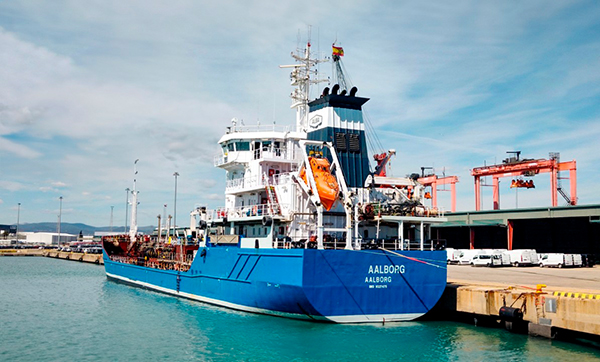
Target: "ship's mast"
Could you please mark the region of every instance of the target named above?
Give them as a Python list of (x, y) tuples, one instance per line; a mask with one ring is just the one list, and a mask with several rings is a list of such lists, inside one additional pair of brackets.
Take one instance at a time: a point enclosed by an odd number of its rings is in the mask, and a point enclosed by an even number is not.
[(298, 48), (295, 53), (292, 51), (291, 56), (299, 63), (292, 65), (281, 65), (280, 68), (293, 68), (290, 75), (291, 85), (296, 87), (290, 96), (292, 100), (291, 108), (296, 108), (296, 130), (302, 132), (306, 131), (307, 127), (308, 104), (310, 95), (310, 85), (328, 81), (327, 79), (317, 79), (317, 70), (313, 67), (320, 63), (329, 61), (329, 59), (311, 59), (311, 44), (309, 39), (305, 49)]
[(134, 173), (133, 188), (131, 192), (132, 193), (131, 208), (131, 222), (129, 234), (131, 242), (135, 241), (135, 238), (137, 234), (138, 229), (137, 220), (137, 205), (138, 203), (137, 198), (139, 193), (136, 188), (137, 166), (139, 159), (136, 159), (134, 163)]

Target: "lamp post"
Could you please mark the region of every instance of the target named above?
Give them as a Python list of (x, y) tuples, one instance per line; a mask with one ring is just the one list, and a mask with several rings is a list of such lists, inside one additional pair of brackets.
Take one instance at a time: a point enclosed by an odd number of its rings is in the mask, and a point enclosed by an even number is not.
[(114, 206), (111, 206), (110, 224), (110, 231), (112, 235), (113, 227), (113, 216)]
[(129, 195), (130, 189), (128, 188), (126, 188), (126, 204), (125, 221), (125, 228), (124, 232), (126, 235), (127, 231), (127, 227), (128, 211)]
[(177, 178), (179, 175), (178, 171), (177, 173), (176, 171), (173, 175), (175, 178), (175, 184), (174, 203), (174, 212), (173, 223), (174, 235), (176, 238), (176, 240), (178, 240), (177, 236), (176, 225), (176, 211), (177, 191)]
[(58, 245), (60, 245), (61, 237), (61, 226), (62, 208), (62, 202), (63, 198), (61, 195), (59, 198), (59, 208), (58, 227)]
[(17, 221), (16, 234), (15, 234), (17, 242), (18, 244), (18, 235), (20, 214), (20, 209), (21, 203), (18, 203), (18, 210)]
[(164, 207), (162, 221), (165, 222), (164, 227), (165, 225), (164, 231), (165, 229), (165, 237), (164, 242), (167, 242), (169, 237), (169, 228), (166, 224), (167, 220), (167, 204), (164, 204)]
[(135, 242), (137, 238), (138, 229), (137, 214), (138, 198), (139, 191), (138, 193), (136, 185), (137, 179), (136, 181), (137, 175), (137, 163), (139, 162), (139, 158), (134, 161), (134, 171), (133, 190), (131, 191), (132, 199), (131, 203), (132, 207), (131, 211), (132, 215), (131, 220), (131, 224), (129, 232), (130, 242)]

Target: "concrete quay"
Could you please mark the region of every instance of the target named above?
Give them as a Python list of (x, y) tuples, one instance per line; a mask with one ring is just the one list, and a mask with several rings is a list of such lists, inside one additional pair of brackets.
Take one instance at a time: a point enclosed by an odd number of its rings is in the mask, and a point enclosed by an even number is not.
[(471, 316), (475, 319), (498, 321), (510, 330), (527, 332), (532, 335), (554, 338), (557, 334), (566, 334), (570, 332), (580, 333), (592, 339), (600, 338), (600, 268), (585, 268), (555, 269), (535, 267), (515, 268), (517, 267), (493, 268), (448, 265), (448, 283), (444, 294), (438, 306), (438, 312)]
[(59, 252), (54, 250), (52, 251), (45, 251), (44, 256), (48, 257), (68, 260), (84, 262), (97, 264), (102, 265), (104, 264), (102, 254), (92, 254), (73, 252)]
[(45, 250), (41, 249), (1, 249), (0, 252), (0, 256), (44, 256)]
[(61, 252), (51, 249), (4, 249), (0, 251), (0, 256), (42, 256), (61, 259), (77, 261), (97, 264), (102, 265), (104, 264), (102, 254), (93, 254), (73, 252)]

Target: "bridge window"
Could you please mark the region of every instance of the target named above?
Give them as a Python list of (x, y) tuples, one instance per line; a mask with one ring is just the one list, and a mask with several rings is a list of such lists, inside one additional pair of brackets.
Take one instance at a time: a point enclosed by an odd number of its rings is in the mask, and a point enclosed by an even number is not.
[(235, 145), (236, 151), (249, 151), (250, 149), (250, 143), (248, 142), (235, 142)]

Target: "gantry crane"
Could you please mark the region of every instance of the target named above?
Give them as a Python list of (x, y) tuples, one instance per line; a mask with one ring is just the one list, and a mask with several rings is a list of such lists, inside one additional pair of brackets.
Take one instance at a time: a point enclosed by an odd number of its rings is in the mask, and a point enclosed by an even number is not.
[(456, 212), (456, 188), (455, 186), (458, 181), (458, 176), (449, 176), (439, 177), (435, 174), (427, 175), (424, 174), (424, 170), (431, 167), (421, 167), (422, 175), (417, 180), (420, 184), (426, 187), (431, 187), (431, 193), (432, 207), (437, 209), (437, 191), (439, 191), (437, 188), (438, 185), (443, 185), (450, 184), (451, 200), (451, 212)]
[[(511, 151), (507, 153), (515, 153), (516, 157), (507, 158), (500, 164), (475, 168), (471, 170), (471, 174), (475, 179), (475, 202), (476, 210), (479, 211), (481, 207), (481, 186), (480, 177), (492, 176), (493, 180), (493, 208), (496, 210), (500, 208), (499, 203), (499, 177), (512, 177), (533, 176), (540, 173), (551, 173), (551, 200), (553, 208), (558, 206), (558, 194), (560, 193), (570, 205), (577, 205), (576, 180), (576, 160), (561, 162), (559, 153), (550, 153), (549, 159), (519, 159), (520, 151)], [(559, 171), (569, 171), (570, 191), (570, 196), (565, 193), (560, 183)], [(512, 187), (524, 187), (531, 188), (533, 183), (525, 183), (513, 182)]]

